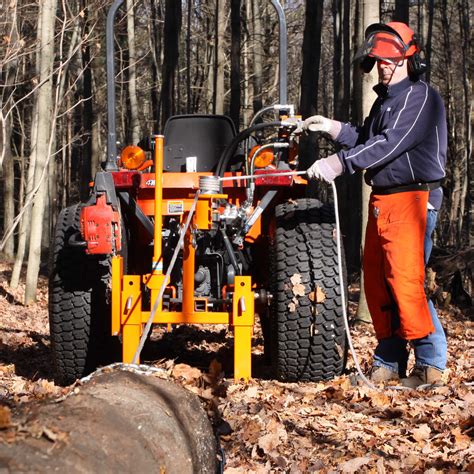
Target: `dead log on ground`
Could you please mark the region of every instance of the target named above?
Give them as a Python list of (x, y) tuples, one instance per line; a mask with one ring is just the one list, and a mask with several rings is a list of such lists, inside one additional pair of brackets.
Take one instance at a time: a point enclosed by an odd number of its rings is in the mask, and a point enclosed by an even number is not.
[(27, 472), (108, 473), (126, 472), (143, 473), (149, 472), (164, 473), (214, 473), (216, 469), (216, 452), (215, 439), (211, 425), (197, 396), (171, 382), (126, 371), (114, 371), (97, 375), (61, 402), (27, 405), (21, 408), (6, 425), (1, 433), (0, 454), (0, 472)]

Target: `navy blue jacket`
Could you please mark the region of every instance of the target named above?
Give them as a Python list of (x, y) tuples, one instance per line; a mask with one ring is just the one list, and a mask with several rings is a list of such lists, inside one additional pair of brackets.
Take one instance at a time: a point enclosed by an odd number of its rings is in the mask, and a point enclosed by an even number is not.
[[(376, 85), (374, 89), (378, 96), (362, 127), (356, 127), (348, 123), (343, 124), (336, 141), (346, 148), (338, 153), (344, 169), (352, 174), (359, 169), (366, 169), (365, 179), (368, 185), (380, 187), (390, 187), (414, 183), (440, 181), (445, 175), (445, 170), (447, 147), (447, 128), (444, 104), (438, 92), (422, 80), (414, 81), (407, 77), (399, 83), (387, 87), (381, 84)], [(442, 190), (439, 188), (430, 192), (430, 204), (438, 210), (442, 200)]]

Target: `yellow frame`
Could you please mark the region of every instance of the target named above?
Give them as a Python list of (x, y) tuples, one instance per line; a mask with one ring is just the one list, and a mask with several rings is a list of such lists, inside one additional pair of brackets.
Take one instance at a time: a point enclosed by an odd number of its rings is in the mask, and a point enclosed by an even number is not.
[[(151, 307), (153, 307), (164, 280), (162, 257), (162, 226), (163, 158), (164, 136), (156, 136), (155, 141), (155, 167), (157, 171), (155, 183), (155, 217), (154, 248), (152, 272), (150, 275), (123, 275), (123, 257), (115, 256), (112, 260), (112, 335), (121, 335), (123, 346), (122, 358), (124, 363), (131, 363), (138, 347), (143, 328), (150, 316), (150, 311), (142, 311), (142, 283), (151, 290)], [(184, 241), (183, 271), (183, 296), (182, 311), (164, 311), (160, 303), (154, 315), (153, 323), (160, 324), (228, 324), (234, 331), (234, 379), (248, 381), (251, 376), (251, 346), (254, 322), (254, 297), (251, 276), (235, 276), (232, 311), (222, 312), (196, 311), (196, 301), (207, 301), (203, 298), (194, 298), (195, 251), (191, 241), (192, 235), (189, 228)], [(211, 224), (212, 200), (223, 196), (221, 195), (200, 195), (191, 227), (199, 229), (209, 229)]]

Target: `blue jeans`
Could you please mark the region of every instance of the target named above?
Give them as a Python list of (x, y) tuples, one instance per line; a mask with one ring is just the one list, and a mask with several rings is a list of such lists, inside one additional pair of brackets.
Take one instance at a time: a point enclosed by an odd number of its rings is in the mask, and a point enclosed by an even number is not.
[[(411, 344), (414, 349), (415, 359), (416, 366), (429, 366), (442, 370), (446, 369), (447, 353), (447, 343), (445, 334), (440, 322), (434, 306), (431, 300), (427, 300), (435, 331), (424, 338), (411, 341)], [(407, 346), (408, 341), (396, 335), (380, 340), (376, 348), (374, 356), (374, 366), (382, 366), (399, 373), (400, 377), (405, 377), (409, 352)], [(432, 234), (436, 225), (437, 215), (437, 211), (428, 209), (426, 230), (424, 244), (424, 255), (425, 265), (427, 264), (433, 247)]]

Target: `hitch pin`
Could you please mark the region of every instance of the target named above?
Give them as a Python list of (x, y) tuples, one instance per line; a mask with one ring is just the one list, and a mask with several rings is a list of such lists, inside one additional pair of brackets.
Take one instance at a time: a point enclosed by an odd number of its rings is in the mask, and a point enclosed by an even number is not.
[(125, 306), (125, 313), (128, 313), (130, 310), (132, 306), (132, 300), (133, 302), (132, 296), (129, 296), (127, 299)]
[(245, 298), (243, 296), (239, 299), (239, 303), (240, 307), (242, 313), (246, 311), (246, 307)]

